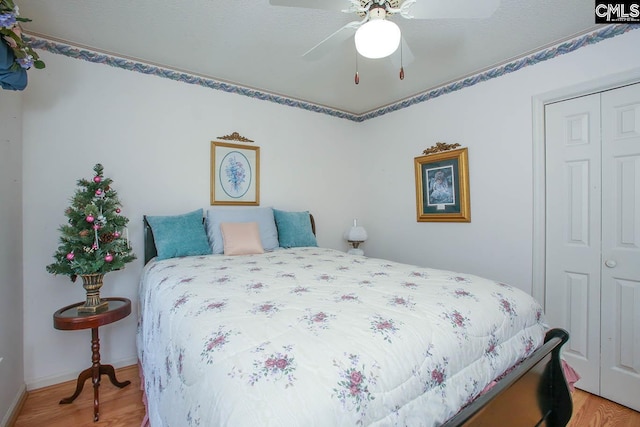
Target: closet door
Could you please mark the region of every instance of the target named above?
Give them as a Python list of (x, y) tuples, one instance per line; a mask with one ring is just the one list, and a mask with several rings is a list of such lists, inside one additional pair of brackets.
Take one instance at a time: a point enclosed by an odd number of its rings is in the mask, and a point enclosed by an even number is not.
[(640, 411), (640, 83), (602, 93), (602, 102), (602, 292), (601, 303), (602, 307), (601, 390), (602, 396)]
[(599, 395), (600, 361), (600, 293), (601, 239), (600, 230), (601, 210), (600, 127), (600, 94), (594, 94), (545, 106), (546, 168), (546, 294), (545, 310), (548, 323), (553, 327), (564, 327), (570, 334), (570, 339), (563, 349), (563, 355), (582, 377), (576, 386)]

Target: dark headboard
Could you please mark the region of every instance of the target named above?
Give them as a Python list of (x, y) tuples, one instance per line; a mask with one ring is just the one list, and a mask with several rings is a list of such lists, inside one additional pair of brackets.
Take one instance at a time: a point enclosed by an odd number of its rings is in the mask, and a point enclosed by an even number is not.
[[(148, 261), (157, 256), (157, 251), (153, 235), (152, 230), (145, 216), (143, 216), (143, 222), (144, 244), (144, 260), (145, 266), (148, 262)], [(316, 230), (314, 217), (310, 213), (310, 220), (313, 234), (316, 235)], [(203, 221), (204, 224), (204, 218)]]
[(157, 256), (157, 251), (152, 231), (150, 226), (145, 216), (143, 216), (143, 222), (144, 244), (144, 260), (145, 266), (149, 260), (156, 256)]

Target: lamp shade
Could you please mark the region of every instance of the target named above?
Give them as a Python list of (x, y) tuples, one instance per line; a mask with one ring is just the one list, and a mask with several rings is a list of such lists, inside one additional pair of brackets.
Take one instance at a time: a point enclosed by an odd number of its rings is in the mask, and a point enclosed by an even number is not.
[(353, 242), (363, 242), (367, 240), (368, 236), (366, 230), (362, 227), (357, 225), (357, 221), (355, 218), (353, 225), (345, 234), (346, 240)]
[(359, 54), (367, 58), (376, 59), (387, 57), (396, 51), (399, 45), (401, 37), (401, 33), (399, 27), (393, 22), (383, 19), (372, 19), (367, 22), (358, 28), (355, 35), (355, 42), (356, 48)]

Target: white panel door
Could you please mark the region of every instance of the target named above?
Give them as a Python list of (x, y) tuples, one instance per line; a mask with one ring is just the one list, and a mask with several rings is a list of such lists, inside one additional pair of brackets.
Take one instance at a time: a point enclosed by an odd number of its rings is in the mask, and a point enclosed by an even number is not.
[(600, 307), (601, 241), (600, 227), (601, 215), (600, 122), (600, 94), (595, 94), (545, 106), (546, 170), (546, 274), (545, 309), (547, 320), (551, 327), (562, 327), (570, 333), (570, 339), (563, 349), (563, 355), (582, 377), (577, 386), (592, 393), (599, 394), (600, 363)]
[(603, 257), (601, 302), (602, 306), (601, 391), (600, 395), (640, 411), (640, 84), (629, 86), (602, 93), (602, 253)]

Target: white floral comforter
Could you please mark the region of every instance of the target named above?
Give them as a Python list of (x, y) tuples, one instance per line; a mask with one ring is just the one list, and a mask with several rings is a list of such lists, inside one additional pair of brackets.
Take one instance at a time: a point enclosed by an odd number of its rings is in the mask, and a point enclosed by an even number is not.
[(153, 261), (146, 266), (140, 286), (141, 316), (137, 340), (144, 376), (150, 422), (153, 427), (214, 426), (433, 426), (444, 422), (480, 393), (486, 385), (543, 343), (545, 329), (541, 307), (529, 296), (516, 288), (475, 276), (422, 268), (376, 259), (355, 257), (327, 248), (302, 248), (255, 255), (231, 257), (217, 255)]

